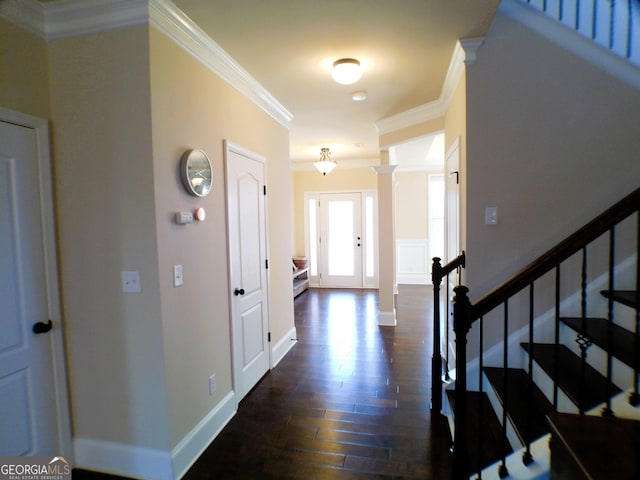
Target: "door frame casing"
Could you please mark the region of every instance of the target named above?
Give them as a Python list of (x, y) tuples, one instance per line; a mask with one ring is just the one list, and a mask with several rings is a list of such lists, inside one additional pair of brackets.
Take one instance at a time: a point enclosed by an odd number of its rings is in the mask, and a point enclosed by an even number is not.
[[(266, 186), (267, 168), (267, 163), (265, 158), (226, 139), (223, 141), (225, 176), (225, 197), (227, 218), (226, 219), (227, 252), (228, 258), (228, 282), (230, 322), (232, 378), (236, 409), (242, 399), (238, 397), (239, 370), (236, 364), (234, 341), (235, 343), (234, 319), (237, 314), (233, 295), (234, 285), (236, 285), (232, 265), (234, 249), (235, 247), (230, 240), (231, 225), (230, 220), (229, 175), (228, 163), (230, 151), (262, 164), (264, 180)], [(264, 292), (267, 316), (267, 331), (270, 331), (271, 312), (270, 301), (270, 272), (268, 268), (264, 269), (265, 282)], [(265, 257), (263, 261), (268, 260), (269, 244), (268, 215), (268, 203), (264, 195), (263, 200), (265, 243)], [(273, 368), (273, 358), (270, 342), (267, 349), (269, 369)]]
[[(442, 263), (449, 262), (461, 253), (461, 194), (463, 183), (464, 173), (461, 169), (461, 137), (456, 137), (445, 154), (445, 168), (444, 172), (445, 184), (445, 258)], [(449, 364), (453, 364), (455, 360), (455, 347), (454, 336), (443, 334), (451, 327), (447, 317), (453, 313), (453, 287), (463, 282), (464, 269), (459, 270), (460, 279), (453, 275), (448, 277), (448, 284), (444, 286), (448, 291), (449, 304), (445, 306), (445, 314), (442, 318), (441, 325), (442, 337), (441, 341), (446, 353), (444, 358), (449, 359)], [(456, 188), (452, 195), (449, 185), (454, 174), (456, 178)], [(451, 226), (455, 227), (455, 238), (451, 238)], [(445, 344), (449, 337), (449, 345)], [(455, 211), (450, 210), (454, 207)]]
[[(375, 275), (372, 277), (366, 277), (366, 247), (361, 250), (361, 259), (362, 276), (361, 289), (375, 289), (379, 288), (379, 261), (378, 228), (377, 190), (373, 189), (363, 189), (361, 190), (337, 190), (307, 191), (303, 193), (304, 209), (304, 245), (306, 257), (311, 261), (309, 249), (311, 240), (309, 232), (309, 217), (308, 204), (309, 200), (315, 200), (317, 204), (322, 195), (327, 195), (353, 193), (361, 195), (361, 206), (360, 210), (362, 235), (364, 235), (368, 225), (366, 221), (365, 214), (366, 205), (365, 199), (369, 197), (374, 199), (373, 206), (374, 210), (373, 221), (371, 227), (373, 231), (373, 255)], [(311, 286), (318, 288), (340, 288), (323, 285), (318, 276), (309, 275)], [(316, 239), (316, 249), (318, 257), (318, 270), (321, 270), (320, 266), (322, 262), (321, 255), (321, 249)], [(317, 222), (316, 229), (319, 236), (322, 232), (320, 231), (321, 215), (318, 210), (316, 221)]]
[(63, 456), (74, 465), (71, 425), (70, 406), (62, 315), (61, 309), (57, 253), (52, 171), (51, 166), (50, 135), (49, 125), (47, 120), (0, 107), (0, 121), (32, 129), (35, 134), (37, 151), (38, 173), (38, 185), (40, 192), (40, 206), (45, 268), (45, 277), (48, 315), (54, 326), (48, 336), (51, 346), (55, 406), (58, 443), (60, 451), (59, 455)]

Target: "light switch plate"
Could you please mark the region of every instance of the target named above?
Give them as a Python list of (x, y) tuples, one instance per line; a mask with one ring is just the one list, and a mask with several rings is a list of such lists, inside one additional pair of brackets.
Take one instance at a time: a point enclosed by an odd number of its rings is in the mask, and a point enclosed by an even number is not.
[(173, 271), (174, 287), (178, 287), (183, 285), (183, 266), (181, 265), (174, 265), (173, 267)]
[(485, 210), (485, 224), (488, 225), (496, 225), (498, 222), (498, 214), (497, 207), (487, 207)]
[(123, 293), (141, 293), (141, 283), (140, 272), (136, 271), (121, 271), (122, 289)]

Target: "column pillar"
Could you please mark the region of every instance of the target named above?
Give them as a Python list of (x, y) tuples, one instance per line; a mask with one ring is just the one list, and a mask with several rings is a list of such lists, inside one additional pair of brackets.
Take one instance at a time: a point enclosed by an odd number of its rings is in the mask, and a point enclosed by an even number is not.
[[(378, 179), (378, 228), (379, 264), (379, 310), (378, 325), (383, 326), (393, 326), (397, 325), (395, 309), (395, 296), (396, 290), (395, 286), (396, 260), (394, 208), (394, 172), (396, 165), (387, 165), (373, 167)], [(388, 156), (388, 152), (382, 151), (381, 154)]]

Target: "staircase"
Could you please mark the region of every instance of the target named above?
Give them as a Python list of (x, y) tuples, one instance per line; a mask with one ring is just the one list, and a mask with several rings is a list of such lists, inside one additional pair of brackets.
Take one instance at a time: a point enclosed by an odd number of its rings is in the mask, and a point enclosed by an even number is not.
[[(434, 376), (432, 404), (446, 413), (451, 412), (453, 427), (454, 478), (516, 478), (621, 479), (640, 478), (640, 421), (627, 418), (640, 418), (639, 372), (640, 366), (640, 189), (637, 189), (535, 261), (511, 279), (473, 304), (469, 300), (467, 287), (456, 286), (453, 311), (453, 328), (456, 338), (456, 360), (455, 381), (442, 396), (440, 374)], [(434, 259), (434, 295), (439, 294), (439, 285), (447, 275), (464, 264), (464, 254), (443, 267)], [(440, 352), (439, 323), (437, 317), (434, 322), (434, 352)], [(495, 337), (497, 331), (503, 339), (497, 345), (485, 345), (485, 337)], [(442, 359), (434, 353), (434, 365), (444, 365)]]
[(542, 13), (549, 18), (605, 49), (636, 66), (640, 66), (640, 3), (636, 0), (518, 0), (532, 9)]

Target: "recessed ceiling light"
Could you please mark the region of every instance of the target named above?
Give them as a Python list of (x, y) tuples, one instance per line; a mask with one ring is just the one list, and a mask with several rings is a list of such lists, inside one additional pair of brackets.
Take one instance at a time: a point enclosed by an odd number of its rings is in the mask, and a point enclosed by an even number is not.
[(360, 79), (362, 72), (359, 61), (352, 58), (344, 58), (338, 60), (333, 63), (332, 75), (335, 81), (341, 84), (349, 85), (354, 83)]
[(367, 95), (366, 91), (357, 91), (352, 93), (352, 100), (358, 102), (359, 102), (363, 101), (367, 99)]

